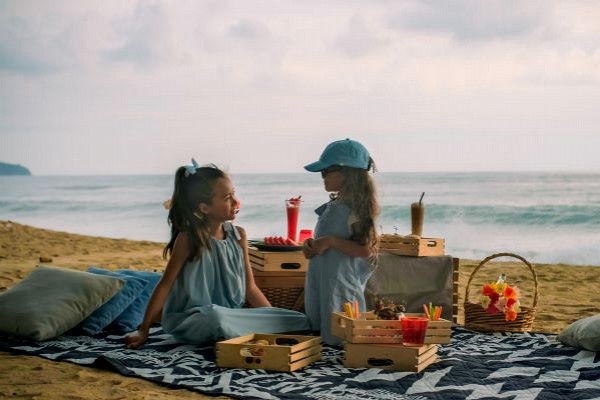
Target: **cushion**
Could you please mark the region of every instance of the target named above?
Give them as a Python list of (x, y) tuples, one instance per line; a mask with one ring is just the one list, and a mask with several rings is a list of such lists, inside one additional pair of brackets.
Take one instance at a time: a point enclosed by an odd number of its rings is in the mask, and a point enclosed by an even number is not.
[(103, 330), (110, 324), (134, 301), (138, 298), (148, 284), (148, 281), (142, 278), (94, 267), (90, 267), (87, 271), (96, 274), (115, 277), (125, 281), (124, 287), (108, 301), (96, 310), (81, 323), (78, 328), (91, 335), (97, 334)]
[(564, 344), (573, 347), (582, 348), (587, 350), (596, 352), (600, 351), (600, 314), (578, 320), (567, 326), (557, 337), (558, 340)]
[(124, 285), (124, 281), (117, 278), (57, 267), (38, 266), (23, 280), (0, 295), (0, 333), (10, 336), (40, 340), (45, 340), (59, 335), (74, 327), (119, 291)]
[(150, 298), (162, 274), (156, 272), (128, 270), (118, 270), (117, 272), (127, 275), (139, 277), (148, 281), (149, 282), (137, 299), (123, 311), (111, 325), (110, 328), (120, 332), (129, 332), (135, 330), (141, 323)]

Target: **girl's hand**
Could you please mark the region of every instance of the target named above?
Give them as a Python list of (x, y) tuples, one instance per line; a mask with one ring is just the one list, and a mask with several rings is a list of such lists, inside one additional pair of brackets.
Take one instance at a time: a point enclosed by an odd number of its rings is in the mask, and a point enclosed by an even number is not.
[(307, 238), (303, 243), (302, 250), (303, 254), (306, 259), (310, 259), (316, 255), (313, 248), (314, 239), (312, 238)]
[(327, 236), (324, 236), (317, 239), (308, 239), (304, 241), (302, 250), (305, 258), (309, 259), (317, 255), (323, 254), (325, 251), (331, 247), (331, 237)]
[(149, 335), (148, 331), (144, 331), (138, 330), (125, 336), (125, 341), (128, 349), (129, 348), (134, 349), (138, 348), (144, 344), (147, 340)]
[(331, 247), (331, 237), (329, 236), (324, 236), (314, 240), (311, 244), (311, 248), (315, 255), (319, 255), (322, 254)]

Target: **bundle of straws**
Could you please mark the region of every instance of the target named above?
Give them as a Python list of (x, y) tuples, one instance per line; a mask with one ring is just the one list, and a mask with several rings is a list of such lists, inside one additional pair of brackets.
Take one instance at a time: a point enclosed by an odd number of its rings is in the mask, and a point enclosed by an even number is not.
[(439, 320), (440, 317), (442, 312), (442, 306), (433, 306), (431, 302), (430, 302), (428, 306), (425, 304), (423, 304), (423, 308), (427, 317), (432, 321)]

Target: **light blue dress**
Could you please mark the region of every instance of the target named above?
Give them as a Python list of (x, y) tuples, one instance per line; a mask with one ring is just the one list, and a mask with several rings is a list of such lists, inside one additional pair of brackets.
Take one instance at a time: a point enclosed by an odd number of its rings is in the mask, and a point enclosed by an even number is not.
[[(313, 330), (318, 330), (325, 343), (332, 345), (341, 345), (341, 340), (331, 334), (330, 318), (332, 312), (342, 311), (344, 302), (358, 300), (361, 312), (366, 310), (364, 291), (368, 280), (372, 273), (373, 269), (366, 258), (354, 257), (348, 255), (335, 249), (330, 248), (321, 255), (314, 256), (309, 262), (309, 267), (305, 284), (305, 309)], [(315, 211), (319, 216), (314, 234), (316, 238), (328, 235), (332, 235), (344, 239), (351, 239), (352, 233), (349, 222), (351, 211), (349, 207), (340, 200), (333, 200), (319, 207)]]
[(207, 343), (253, 333), (275, 333), (310, 329), (306, 315), (295, 311), (273, 307), (253, 308), (244, 308), (246, 283), (243, 251), (238, 241), (240, 237), (238, 231), (231, 223), (227, 222), (224, 226), (226, 237), (222, 240), (211, 239), (212, 250), (203, 252), (199, 260), (189, 261), (183, 266), (163, 307), (162, 324), (165, 331), (171, 334), (179, 341), (189, 343)]

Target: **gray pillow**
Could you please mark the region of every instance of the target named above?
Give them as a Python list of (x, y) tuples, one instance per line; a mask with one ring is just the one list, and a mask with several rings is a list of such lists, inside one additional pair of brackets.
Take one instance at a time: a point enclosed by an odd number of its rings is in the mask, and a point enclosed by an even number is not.
[(600, 314), (578, 320), (567, 326), (557, 337), (559, 341), (566, 345), (574, 347), (582, 348), (587, 350), (596, 352), (600, 351)]
[(54, 267), (38, 266), (23, 280), (0, 295), (0, 333), (4, 335), (39, 340), (45, 340), (59, 335), (74, 327), (119, 291), (125, 283), (117, 278), (62, 268)]

